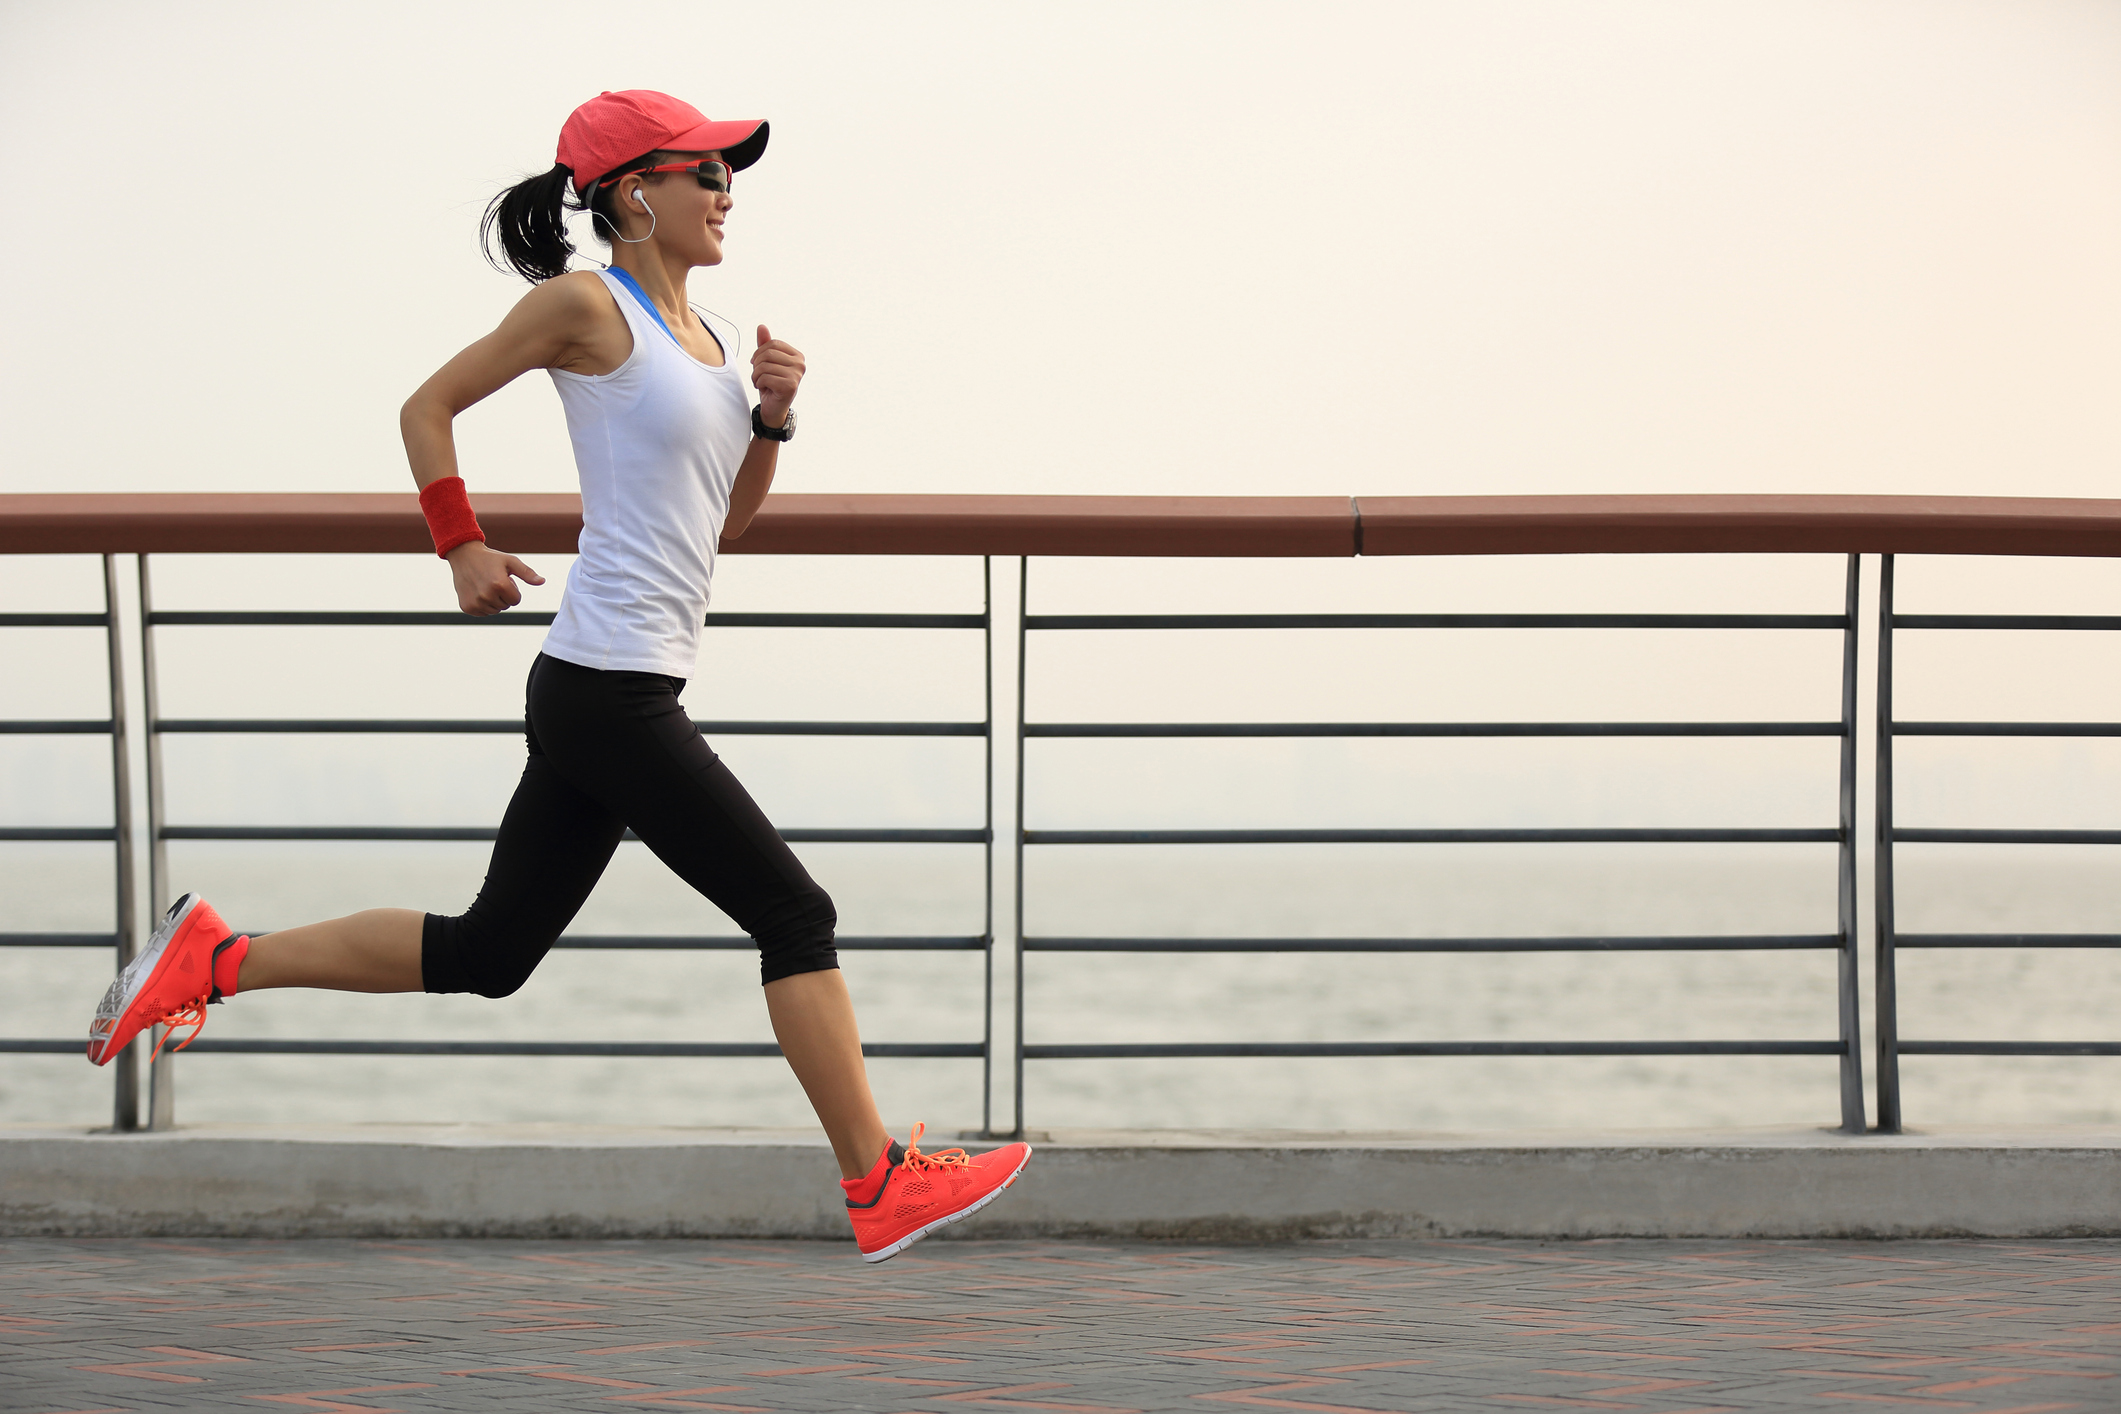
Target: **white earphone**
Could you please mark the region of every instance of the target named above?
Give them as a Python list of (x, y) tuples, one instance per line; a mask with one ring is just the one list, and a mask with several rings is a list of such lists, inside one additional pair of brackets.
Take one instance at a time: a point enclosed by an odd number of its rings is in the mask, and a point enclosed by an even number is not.
[(645, 242), (653, 237), (658, 219), (652, 208), (648, 206), (638, 186), (631, 192), (631, 198), (635, 205), (648, 212), (651, 217), (651, 229), (644, 237), (629, 239), (620, 234), (614, 225), (612, 232), (613, 236), (622, 243), (636, 244)]
[(636, 187), (630, 194), (634, 204), (651, 215), (651, 228), (647, 234), (639, 238), (626, 238), (620, 233), (614, 220), (593, 209), (593, 201), (586, 201), (572, 210), (589, 213), (593, 228), (595, 221), (602, 220), (610, 229), (611, 238), (623, 243), (634, 244), (644, 243), (653, 237), (658, 219), (652, 208), (647, 203), (640, 189)]

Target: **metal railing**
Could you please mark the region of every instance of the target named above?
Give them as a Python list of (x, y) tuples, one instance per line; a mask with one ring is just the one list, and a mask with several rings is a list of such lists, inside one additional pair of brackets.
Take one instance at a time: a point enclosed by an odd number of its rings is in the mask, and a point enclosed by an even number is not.
[[(1856, 688), (1859, 557), (1850, 555), (1842, 614), (1034, 614), (1029, 611), (1029, 557), (1022, 562), (1018, 646), (1016, 930), (1018, 941), (1015, 1106), (1023, 1114), (1026, 1060), (1231, 1057), (1826, 1055), (1838, 1057), (1841, 1125), (1850, 1134), (1864, 1131), (1856, 924)], [(1249, 938), (1066, 937), (1026, 935), (1023, 853), (1027, 846), (1557, 844), (1567, 843), (1834, 844), (1837, 851), (1837, 930), (1830, 934), (1630, 937), (1469, 937)], [(1511, 630), (1632, 630), (1833, 631), (1842, 643), (1838, 714), (1833, 720), (1722, 722), (1312, 722), (1070, 723), (1026, 721), (1028, 635), (1043, 632)], [(1032, 739), (1497, 738), (1751, 738), (1825, 736), (1838, 737), (1838, 822), (1812, 828), (1045, 829), (1027, 828), (1024, 815), (1025, 746)], [(1024, 1037), (1024, 953), (1332, 953), (1721, 952), (1822, 949), (1838, 953), (1836, 1040), (1742, 1040), (1163, 1042), (1030, 1044)]]
[[(705, 721), (710, 735), (982, 737), (987, 786), (980, 829), (785, 829), (789, 842), (981, 844), (986, 862), (983, 934), (840, 938), (847, 949), (983, 952), (986, 978), (980, 1043), (867, 1044), (867, 1055), (981, 1058), (983, 1128), (995, 1133), (995, 614), (992, 557), (1020, 557), (1016, 630), (1015, 815), (1012, 849), (1015, 1132), (1023, 1131), (1026, 1062), (1093, 1057), (1644, 1055), (1831, 1055), (1838, 1061), (1840, 1124), (1853, 1133), (1864, 1127), (1856, 940), (1856, 730), (1860, 555), (1880, 552), (1876, 1026), (1880, 1129), (1899, 1128), (1898, 1057), (1919, 1054), (2121, 1055), (2121, 1044), (1900, 1040), (1894, 970), (1898, 947), (2121, 946), (2121, 934), (1896, 934), (1892, 917), (1895, 843), (2121, 843), (2121, 831), (2002, 831), (1901, 829), (1892, 823), (1891, 740), (1902, 735), (2121, 735), (2121, 725), (2052, 723), (1905, 723), (1891, 718), (1892, 635), (1896, 629), (2121, 628), (2121, 619), (1894, 615), (1891, 596), (1893, 553), (2121, 555), (2121, 502), (1872, 497), (1194, 498), (776, 496), (732, 553), (978, 555), (985, 590), (980, 614), (715, 614), (715, 627), (980, 630), (986, 648), (983, 721)], [(1538, 937), (1193, 938), (1025, 936), (1025, 850), (1080, 845), (1562, 843), (1834, 844), (1837, 924), (1834, 933), (1714, 936)], [(1039, 828), (1024, 818), (1026, 743), (1042, 739), (1319, 738), (1796, 738), (1838, 739), (1838, 819), (1805, 828), (1569, 828), (1140, 830)], [(1033, 634), (1240, 631), (1712, 630), (1841, 634), (1838, 711), (1806, 721), (1214, 722), (1067, 722), (1031, 720), (1026, 711)], [(1838, 963), (1832, 1040), (1029, 1043), (1024, 1029), (1028, 953), (1310, 953), (1749, 952), (1832, 950)], [(12, 722), (0, 732), (109, 733), (113, 743), (113, 828), (0, 830), (0, 840), (110, 840), (118, 853), (112, 934), (0, 934), (10, 946), (112, 947), (121, 967), (133, 949), (132, 833), (115, 554), (138, 554), (151, 904), (166, 904), (169, 840), (492, 840), (492, 828), (170, 824), (162, 773), (162, 740), (171, 734), (517, 733), (519, 720), (162, 718), (155, 665), (159, 632), (192, 627), (545, 625), (551, 615), (519, 612), (482, 620), (449, 613), (156, 610), (148, 560), (161, 551), (418, 552), (426, 540), (412, 496), (0, 496), (0, 553), (98, 553), (104, 562), (103, 614), (6, 614), (0, 626), (103, 628), (113, 711), (109, 722)], [(1030, 559), (1050, 555), (1307, 556), (1679, 552), (1837, 553), (1848, 557), (1841, 614), (1031, 614)], [(207, 1039), (190, 1048), (197, 1053), (729, 1056), (778, 1055), (774, 1044)], [(573, 551), (580, 515), (573, 496), (482, 497), (488, 533), (519, 551)], [(559, 947), (664, 950), (749, 949), (739, 937), (570, 935)], [(151, 1124), (173, 1122), (174, 1073), (166, 1053), (152, 1076)], [(116, 1127), (137, 1124), (138, 1088), (130, 1057), (117, 1064)], [(72, 1052), (79, 1040), (0, 1039), (0, 1052)]]
[[(496, 827), (208, 825), (169, 824), (161, 741), (168, 734), (522, 734), (526, 723), (518, 719), (172, 719), (161, 717), (157, 700), (156, 632), (182, 627), (546, 627), (554, 621), (551, 612), (514, 611), (481, 619), (448, 612), (358, 611), (166, 611), (153, 608), (148, 554), (139, 555), (142, 658), (145, 673), (151, 906), (156, 915), (171, 902), (166, 848), (169, 841), (354, 841), (491, 842), (498, 834)], [(890, 613), (709, 613), (708, 628), (951, 630), (981, 632), (987, 663), (984, 717), (967, 721), (694, 720), (708, 736), (979, 737), (985, 743), (985, 818), (978, 828), (782, 828), (779, 835), (790, 844), (978, 844), (985, 850), (987, 889), (983, 928), (978, 935), (841, 935), (835, 946), (856, 951), (977, 951), (984, 955), (986, 1027), (979, 1042), (864, 1042), (865, 1057), (981, 1059), (985, 1078), (993, 1065), (993, 742), (991, 565), (983, 562), (982, 607), (978, 614)], [(715, 1057), (771, 1057), (781, 1053), (772, 1042), (201, 1039), (185, 1048), (195, 1054)], [(746, 936), (564, 934), (555, 949), (686, 951), (751, 950), (756, 944)], [(165, 1050), (150, 1068), (152, 1125), (163, 1128), (174, 1122), (174, 1052)], [(992, 1128), (991, 1112), (983, 1111), (982, 1128)], [(638, 842), (630, 828), (622, 839)]]
[[(68, 932), (0, 932), (0, 948), (110, 948), (121, 972), (135, 954), (135, 876), (130, 761), (115, 555), (101, 555), (103, 606), (101, 613), (0, 613), (0, 629), (62, 628), (99, 629), (103, 631), (110, 716), (106, 719), (0, 719), (0, 735), (21, 736), (105, 735), (111, 742), (112, 825), (105, 827), (20, 826), (0, 828), (0, 842), (111, 842), (114, 856), (113, 927), (110, 933)], [(138, 1128), (139, 1071), (136, 1047), (111, 1061), (114, 1074), (113, 1128), (122, 1131)], [(20, 1051), (74, 1051), (84, 1046), (85, 1040), (0, 1042), (0, 1049)]]
[(2121, 630), (2121, 616), (1900, 614), (1894, 608), (1894, 555), (1882, 555), (1878, 616), (1878, 648), (1875, 887), (1876, 891), (1877, 1122), (1880, 1132), (1901, 1133), (1903, 1118), (1900, 1073), (1901, 1056), (2121, 1056), (2121, 1042), (1998, 1040), (1904, 1039), (1899, 1035), (1898, 952), (1903, 949), (2121, 948), (2121, 933), (1900, 933), (1896, 927), (1895, 853), (1900, 844), (2121, 845), (2121, 830), (2023, 829), (1904, 827), (1894, 821), (1893, 742), (1900, 737), (2058, 738), (2121, 737), (2121, 722), (1899, 721), (1893, 714), (1894, 635), (1901, 631), (2018, 631), (2107, 632)]

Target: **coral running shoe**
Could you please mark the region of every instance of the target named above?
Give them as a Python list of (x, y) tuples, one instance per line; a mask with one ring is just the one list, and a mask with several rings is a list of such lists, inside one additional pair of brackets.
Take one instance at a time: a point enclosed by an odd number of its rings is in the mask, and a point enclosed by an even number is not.
[(972, 1156), (959, 1147), (926, 1154), (917, 1148), (925, 1126), (916, 1124), (905, 1147), (892, 1143), (869, 1175), (841, 1184), (848, 1194), (847, 1206), (863, 1261), (874, 1263), (889, 1259), (936, 1230), (970, 1216), (998, 1197), (1019, 1176), (1032, 1152), (1030, 1145), (1018, 1142)]
[(190, 1025), (192, 1031), (176, 1049), (182, 1049), (195, 1039), (205, 1020), (205, 1005), (222, 1000), (213, 983), (213, 961), (221, 950), (238, 942), (215, 910), (200, 896), (188, 893), (173, 903), (147, 944), (111, 985), (98, 1007), (89, 1032), (86, 1056), (98, 1066), (108, 1063), (146, 1027), (169, 1024), (161, 1044), (166, 1044), (175, 1027)]

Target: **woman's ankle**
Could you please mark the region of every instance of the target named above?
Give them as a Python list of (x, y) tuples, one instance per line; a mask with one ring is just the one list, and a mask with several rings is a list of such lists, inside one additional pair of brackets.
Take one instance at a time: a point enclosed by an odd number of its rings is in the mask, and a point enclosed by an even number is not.
[(851, 1204), (871, 1204), (881, 1192), (892, 1168), (903, 1159), (904, 1151), (897, 1141), (886, 1139), (882, 1152), (869, 1170), (859, 1175), (844, 1175), (841, 1184)]
[(211, 966), (211, 983), (217, 1000), (233, 996), (241, 989), (240, 978), (243, 965), (247, 958), (251, 942), (248, 936), (238, 935), (219, 944), (213, 954)]

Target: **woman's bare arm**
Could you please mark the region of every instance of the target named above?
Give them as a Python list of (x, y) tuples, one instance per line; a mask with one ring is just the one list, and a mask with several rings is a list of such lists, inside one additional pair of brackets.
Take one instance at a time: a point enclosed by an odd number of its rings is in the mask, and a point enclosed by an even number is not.
[[(459, 474), (453, 435), (453, 417), (533, 369), (557, 367), (600, 374), (618, 366), (631, 350), (630, 333), (594, 274), (583, 273), (546, 281), (524, 296), (495, 330), (458, 353), (416, 390), (401, 409), (400, 426), (414, 480), (419, 487)], [(545, 581), (519, 559), (475, 541), (459, 546), (448, 555), (462, 611), (488, 616), (521, 602), (514, 578), (538, 585)]]
[(754, 437), (748, 447), (731, 490), (729, 508), (722, 530), (722, 538), (729, 541), (740, 537), (760, 508), (770, 489), (776, 468), (779, 443), (771, 440)]
[[(759, 416), (762, 422), (772, 427), (784, 426), (807, 365), (801, 352), (784, 341), (772, 340), (768, 327), (760, 324), (753, 360), (753, 382), (760, 392)], [(726, 540), (740, 537), (764, 502), (772, 484), (780, 444), (774, 440), (753, 437), (731, 489), (729, 508), (721, 535)]]

